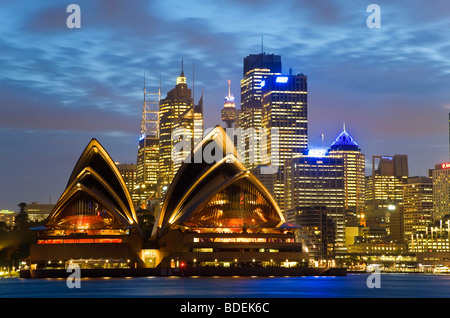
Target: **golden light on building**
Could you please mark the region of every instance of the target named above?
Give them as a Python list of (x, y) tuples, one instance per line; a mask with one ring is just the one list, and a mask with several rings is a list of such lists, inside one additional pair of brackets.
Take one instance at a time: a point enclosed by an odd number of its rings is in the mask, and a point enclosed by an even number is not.
[[(169, 185), (181, 164), (183, 153), (178, 155), (181, 159), (175, 163), (173, 154), (174, 146), (179, 140), (173, 138), (173, 134), (188, 131), (192, 149), (203, 137), (203, 95), (197, 105), (194, 105), (191, 89), (188, 88), (183, 69), (180, 75), (177, 79), (177, 83), (175, 87), (167, 93), (167, 97), (161, 100), (159, 110), (159, 185)], [(183, 154), (187, 156), (189, 151)]]
[(250, 132), (248, 136), (241, 141), (245, 150), (243, 158), (243, 162), (246, 168), (250, 169), (258, 166), (261, 162), (260, 151), (255, 142), (249, 142), (252, 140), (260, 142), (260, 137), (256, 131), (250, 129), (260, 129), (262, 122), (262, 87), (264, 76), (281, 74), (281, 56), (272, 54), (259, 53), (261, 54), (252, 54), (244, 58), (243, 77), (241, 81), (241, 109), (239, 117), (239, 127)]
[(344, 129), (338, 136), (335, 141), (331, 144), (329, 152), (330, 155), (341, 155), (344, 161), (344, 177), (345, 199), (345, 208), (352, 211), (357, 214), (364, 212), (365, 202), (365, 155), (361, 153), (361, 150), (356, 142), (348, 133), (344, 124)]
[(440, 220), (441, 218), (450, 213), (450, 163), (435, 164), (435, 168), (432, 173), (433, 187), (433, 220), (436, 221)]
[(403, 200), (404, 235), (406, 240), (418, 233), (425, 232), (427, 228), (432, 221), (433, 209), (433, 182), (431, 178), (423, 177), (410, 177), (404, 185)]

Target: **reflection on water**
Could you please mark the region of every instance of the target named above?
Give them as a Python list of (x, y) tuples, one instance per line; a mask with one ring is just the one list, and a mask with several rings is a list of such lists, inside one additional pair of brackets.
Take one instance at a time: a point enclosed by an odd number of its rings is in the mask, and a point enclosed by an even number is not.
[(210, 297), (219, 298), (333, 298), (367, 298), (382, 297), (386, 298), (407, 297), (437, 298), (450, 297), (450, 275), (404, 274), (381, 274), (380, 288), (367, 288), (366, 281), (370, 274), (350, 274), (345, 277), (181, 277), (99, 278), (85, 278), (81, 280), (81, 289), (71, 289), (67, 287), (65, 279), (32, 279), (6, 278), (0, 279), (0, 297), (52, 297), (86, 297), (90, 298), (115, 297), (159, 297), (206, 298)]

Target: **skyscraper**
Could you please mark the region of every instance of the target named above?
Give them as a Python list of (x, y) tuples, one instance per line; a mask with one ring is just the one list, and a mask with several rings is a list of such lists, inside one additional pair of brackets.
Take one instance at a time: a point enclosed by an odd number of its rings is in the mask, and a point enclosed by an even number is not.
[(442, 219), (445, 215), (450, 214), (450, 163), (435, 164), (435, 168), (432, 173), (433, 185), (433, 221), (438, 221)]
[(256, 167), (260, 164), (260, 157), (258, 145), (260, 141), (260, 138), (257, 130), (261, 128), (262, 105), (261, 82), (266, 75), (281, 75), (281, 56), (272, 54), (259, 53), (261, 54), (252, 54), (244, 58), (243, 77), (241, 81), (241, 109), (239, 117), (239, 128), (250, 133), (242, 138), (244, 153), (242, 157), (243, 163), (248, 169)]
[(158, 199), (157, 189), (159, 174), (159, 143), (158, 120), (160, 96), (160, 89), (156, 92), (148, 92), (145, 86), (145, 76), (144, 78), (144, 98), (141, 125), (138, 147), (134, 189), (130, 193), (132, 196), (134, 205), (146, 208), (149, 200), (153, 200)]
[(410, 177), (404, 186), (403, 201), (404, 236), (406, 240), (410, 240), (412, 235), (414, 237), (421, 232), (425, 232), (427, 228), (432, 221), (433, 207), (433, 182), (432, 178), (424, 177)]
[[(273, 164), (277, 166), (282, 166), (285, 160), (292, 158), (293, 155), (303, 153), (308, 147), (307, 122), (307, 78), (304, 74), (292, 75), (292, 70), (290, 70), (289, 75), (266, 75), (260, 84), (262, 95), (262, 113), (261, 126), (267, 134), (267, 151), (261, 150), (261, 162), (264, 164)], [(275, 128), (279, 138), (272, 138), (272, 128)], [(271, 156), (276, 147), (275, 156)], [(266, 146), (262, 142), (261, 147)]]
[(345, 209), (360, 215), (364, 211), (365, 203), (365, 157), (356, 141), (350, 136), (346, 130), (344, 124), (344, 129), (338, 136), (335, 141), (331, 144), (329, 152), (330, 155), (341, 155), (344, 160), (344, 174), (345, 196)]
[[(181, 147), (176, 155), (174, 152), (173, 163), (173, 174), (174, 176), (185, 159), (191, 152), (198, 143), (202, 141), (204, 128), (203, 115), (203, 93), (198, 104), (185, 111), (173, 124), (175, 134), (179, 131), (188, 135), (190, 145), (187, 147)], [(182, 141), (181, 138), (172, 138), (174, 142)]]
[(181, 73), (176, 82), (176, 86), (168, 92), (166, 98), (161, 100), (160, 104), (159, 119), (159, 166), (160, 180), (159, 184), (162, 191), (170, 184), (181, 162), (174, 162), (175, 157), (183, 160), (182, 156), (187, 154), (186, 149), (183, 148), (181, 152), (174, 153), (175, 145), (184, 138), (187, 138), (192, 150), (192, 143), (196, 140), (201, 140), (203, 133), (203, 95), (198, 106), (194, 106), (194, 103), (191, 91), (188, 87), (186, 82), (186, 78), (182, 67)]
[(228, 81), (229, 88), (228, 90), (228, 94), (225, 98), (224, 106), (222, 110), (221, 109), (222, 118), (222, 122), (223, 120), (226, 124), (226, 128), (232, 128), (235, 123), (239, 113), (235, 106), (235, 99), (233, 95), (231, 93), (231, 81)]
[(344, 159), (342, 155), (320, 154), (314, 154), (310, 155), (306, 154), (297, 155), (286, 161), (284, 174), (285, 180), (285, 215), (288, 220), (294, 219), (296, 215), (307, 208), (323, 210), (327, 216), (335, 223), (335, 246), (336, 252), (345, 252), (345, 206)]
[(141, 135), (138, 146), (138, 153), (136, 169), (136, 181), (133, 193), (132, 191), (133, 201), (138, 205), (146, 205), (148, 200), (155, 199), (157, 198), (157, 188), (159, 173), (159, 137), (153, 136)]
[(293, 75), (291, 69), (288, 75), (265, 75), (260, 84), (262, 97), (261, 128), (259, 150), (260, 161), (262, 165), (269, 165), (273, 167), (273, 172), (275, 175), (274, 196), (283, 212), (284, 210), (284, 164), (286, 160), (291, 159), (294, 155), (299, 154), (307, 149), (307, 77), (302, 74), (297, 75)]
[(406, 155), (396, 155), (394, 156), (373, 156), (372, 161), (372, 175), (366, 178), (366, 218), (368, 226), (376, 226), (385, 227), (388, 235), (390, 234), (390, 219), (391, 215), (397, 217), (398, 213), (402, 213), (403, 197), (403, 189), (408, 177), (408, 164)]
[(116, 162), (115, 164), (123, 179), (131, 196), (132, 196), (133, 203), (135, 206), (137, 202), (137, 198), (133, 197), (134, 189), (135, 191), (136, 181), (136, 165), (134, 164), (129, 164)]

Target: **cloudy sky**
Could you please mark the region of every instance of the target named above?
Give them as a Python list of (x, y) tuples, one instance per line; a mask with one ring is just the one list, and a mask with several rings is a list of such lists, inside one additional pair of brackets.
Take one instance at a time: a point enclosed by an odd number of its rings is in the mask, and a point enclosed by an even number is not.
[[(344, 0), (220, 0), (181, 0), (27, 1), (6, 1), (0, 0), (0, 209), (18, 210), (17, 203), (25, 202), (55, 203), (64, 189), (76, 161), (91, 138), (98, 138), (116, 162), (135, 162), (143, 98), (143, 74), (146, 73), (147, 90), (156, 90), (161, 75), (162, 97), (174, 86), (184, 58), (184, 70), (190, 87), (195, 63), (195, 99), (204, 89), (206, 128), (221, 124), (220, 113), (230, 80), (238, 106), (244, 56), (261, 52), (261, 35), (264, 39), (264, 52), (282, 55), (283, 72), (303, 73), (308, 76), (309, 143), (311, 147), (321, 146), (320, 134), (325, 133), (325, 145), (329, 145), (341, 131), (344, 122), (349, 133), (356, 139), (366, 157), (369, 172), (372, 155), (408, 154), (410, 175), (426, 175), (435, 164), (449, 160), (448, 117), (450, 110), (450, 2), (446, 0)], [(381, 29), (371, 29), (366, 26), (367, 5), (377, 3), (381, 9)], [(66, 7), (73, 2), (81, 7), (81, 29), (68, 29)]]

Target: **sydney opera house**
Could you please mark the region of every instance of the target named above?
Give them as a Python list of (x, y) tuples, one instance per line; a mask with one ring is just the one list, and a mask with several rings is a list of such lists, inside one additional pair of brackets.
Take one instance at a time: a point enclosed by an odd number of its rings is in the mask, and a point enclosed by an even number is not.
[[(97, 140), (92, 139), (80, 157), (70, 177), (66, 188), (43, 226), (34, 229), (37, 233), (37, 242), (31, 247), (30, 262), (31, 269), (64, 268), (70, 263), (75, 263), (84, 268), (128, 268), (132, 269), (147, 268), (165, 269), (182, 268), (190, 269), (227, 268), (274, 268), (307, 266), (308, 255), (303, 252), (301, 244), (295, 241), (296, 226), (286, 222), (275, 200), (264, 186), (238, 161), (235, 147), (222, 128), (218, 125), (191, 151), (191, 157), (182, 164), (169, 187), (156, 220), (151, 238), (144, 241), (130, 195), (123, 180), (112, 159)], [(210, 161), (211, 156), (219, 159)]]

